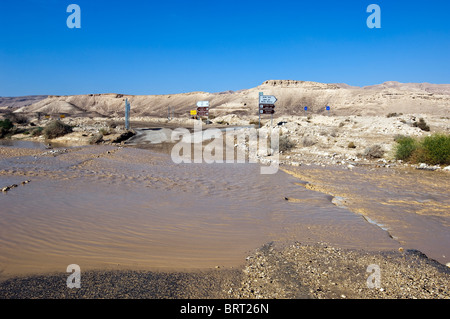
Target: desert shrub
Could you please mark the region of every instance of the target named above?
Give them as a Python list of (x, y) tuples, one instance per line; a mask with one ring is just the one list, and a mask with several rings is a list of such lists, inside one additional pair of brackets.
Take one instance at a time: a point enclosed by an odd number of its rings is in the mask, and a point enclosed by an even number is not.
[(415, 127), (419, 127), (421, 130), (426, 131), (430, 131), (430, 128), (422, 117), (421, 119), (420, 117), (419, 122), (414, 122), (413, 125)]
[(318, 142), (312, 138), (307, 136), (303, 138), (302, 143), (304, 147), (307, 147), (315, 145)]
[(43, 129), (45, 128), (41, 127), (37, 127), (30, 130), (31, 137), (32, 136), (36, 137), (37, 136), (41, 136), (43, 133)]
[(110, 129), (114, 129), (118, 127), (118, 124), (115, 122), (113, 121), (108, 123), (108, 126)]
[(45, 138), (50, 139), (62, 136), (71, 132), (72, 132), (72, 127), (58, 120), (56, 120), (47, 124), (43, 130), (43, 134)]
[(89, 141), (90, 144), (98, 144), (103, 141), (103, 134), (99, 133), (100, 134), (97, 134), (91, 137)]
[(387, 118), (395, 117), (403, 115), (404, 114), (400, 113), (392, 112), (394, 113), (389, 113), (387, 114)]
[(410, 137), (400, 136), (396, 138), (393, 139), (397, 142), (397, 144), (395, 148), (395, 158), (398, 160), (409, 160), (413, 153), (413, 152), (417, 150), (418, 146), (418, 144), (416, 140)]
[(11, 113), (7, 115), (7, 118), (12, 122), (18, 124), (28, 124), (29, 122), (29, 120), (27, 116), (23, 114), (15, 113)]
[(14, 125), (13, 124), (10, 119), (3, 119), (5, 120), (0, 120), (0, 128), (2, 128), (6, 130), (8, 130), (12, 129)]
[(6, 137), (5, 136), (9, 133), (10, 133), (12, 129), (14, 126), (12, 122), (8, 119), (3, 119), (5, 120), (0, 120), (0, 138)]
[(291, 140), (288, 136), (284, 135), (279, 137), (279, 151), (285, 152), (295, 147), (296, 143)]
[[(250, 120), (249, 123), (251, 125), (259, 125), (259, 120)], [(216, 123), (221, 124), (219, 122)]]
[(350, 148), (354, 148), (352, 149), (356, 148), (356, 144), (355, 146), (354, 142), (350, 142), (347, 147)]
[(102, 128), (99, 130), (99, 134), (102, 134), (100, 135), (105, 136), (111, 134), (111, 133), (110, 129), (106, 128)]
[(379, 145), (372, 145), (374, 146), (367, 147), (364, 152), (363, 155), (365, 157), (371, 159), (378, 158), (382, 158), (384, 154), (384, 152), (383, 148)]
[(434, 165), (439, 164), (450, 164), (450, 135), (438, 134), (433, 134), (433, 135), (425, 137), (422, 142), (421, 145), (425, 153), (425, 163)]

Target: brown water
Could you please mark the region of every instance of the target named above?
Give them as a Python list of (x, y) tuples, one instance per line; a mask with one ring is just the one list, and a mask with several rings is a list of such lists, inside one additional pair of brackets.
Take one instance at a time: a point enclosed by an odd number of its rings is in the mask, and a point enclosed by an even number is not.
[[(311, 243), (322, 241), (341, 247), (373, 250), (398, 248), (401, 244), (379, 226), (369, 222), (362, 216), (332, 203), (332, 196), (305, 188), (300, 179), (281, 171), (273, 175), (261, 175), (258, 164), (174, 164), (168, 155), (142, 149), (107, 146), (89, 146), (68, 149), (67, 153), (56, 155), (40, 155), (47, 150), (35, 148), (32, 155), (22, 149), (6, 152), (0, 145), (0, 187), (16, 183), (20, 185), (5, 193), (0, 193), (0, 268), (4, 277), (29, 273), (65, 271), (68, 264), (78, 264), (82, 269), (144, 269), (185, 270), (216, 267), (235, 267), (244, 263), (248, 252), (270, 241), (281, 244), (296, 241)], [(26, 179), (32, 180), (27, 185), (19, 184)]]
[(369, 222), (377, 225), (386, 231), (406, 249), (416, 249), (421, 251), (429, 257), (447, 265), (450, 261), (450, 176), (449, 172), (416, 170), (410, 168), (388, 169), (378, 169), (356, 168), (351, 170), (339, 168), (326, 168), (310, 166), (301, 168), (291, 167), (285, 171), (310, 183), (305, 186), (309, 189), (329, 194), (339, 200), (335, 203), (344, 205), (354, 212), (361, 215)]

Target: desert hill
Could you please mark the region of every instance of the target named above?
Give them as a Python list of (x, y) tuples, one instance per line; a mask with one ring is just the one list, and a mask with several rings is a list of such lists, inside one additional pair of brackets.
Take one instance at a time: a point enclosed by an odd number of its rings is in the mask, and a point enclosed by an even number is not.
[(450, 116), (450, 84), (410, 83), (403, 83), (392, 81), (376, 85), (363, 87), (356, 87), (341, 83), (337, 84), (329, 84), (307, 81), (281, 80), (269, 80), (256, 87), (237, 91), (230, 91), (215, 93), (197, 92), (163, 95), (130, 95), (113, 93), (66, 96), (49, 96), (32, 104), (18, 108), (15, 112), (55, 114), (66, 114), (78, 116), (96, 116), (115, 117), (124, 115), (124, 102), (127, 97), (131, 105), (131, 116), (152, 116), (167, 117), (169, 106), (176, 116), (188, 116), (189, 110), (195, 109), (197, 101), (206, 100), (210, 101), (210, 115), (217, 116), (233, 113), (240, 115), (256, 115), (258, 111), (258, 96), (260, 91), (267, 95), (275, 95), (278, 100), (276, 104), (276, 115), (304, 115), (304, 106), (308, 106), (308, 113), (326, 114), (325, 106), (331, 106), (331, 115), (385, 115), (389, 113), (418, 113), (443, 116)]

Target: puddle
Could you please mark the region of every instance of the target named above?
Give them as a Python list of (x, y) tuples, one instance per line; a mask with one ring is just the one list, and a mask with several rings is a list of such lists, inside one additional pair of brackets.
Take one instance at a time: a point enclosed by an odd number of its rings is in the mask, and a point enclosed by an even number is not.
[(248, 252), (268, 242), (282, 244), (294, 241), (311, 244), (321, 241), (341, 247), (374, 250), (397, 249), (400, 245), (378, 226), (367, 222), (362, 216), (332, 203), (330, 195), (304, 188), (298, 179), (280, 170), (274, 175), (260, 175), (260, 165), (247, 163), (209, 164), (175, 164), (165, 152), (160, 153), (145, 149), (102, 145), (80, 147), (52, 156), (27, 156), (0, 158), (0, 184), (17, 183), (27, 178), (32, 181), (0, 195), (0, 269), (3, 277), (20, 274), (65, 271), (68, 264), (78, 264), (82, 269), (105, 268), (110, 269), (179, 270), (221, 267), (237, 267), (244, 263)]
[(310, 167), (290, 167), (288, 170), (291, 174), (309, 182), (304, 187), (334, 196), (333, 202), (340, 207), (345, 207), (362, 216), (370, 223), (387, 232), (405, 248), (416, 249), (421, 251), (430, 257), (446, 265), (450, 260), (450, 179), (447, 172), (435, 172), (406, 169), (395, 170), (391, 169), (381, 169), (373, 170), (361, 168), (355, 168), (351, 170), (330, 167), (326, 168)]

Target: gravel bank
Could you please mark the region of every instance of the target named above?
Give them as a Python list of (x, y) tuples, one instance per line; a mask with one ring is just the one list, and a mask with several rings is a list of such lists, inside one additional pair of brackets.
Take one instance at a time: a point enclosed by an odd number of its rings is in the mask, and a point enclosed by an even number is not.
[[(423, 254), (417, 251), (411, 250), (399, 252), (394, 251), (384, 252), (372, 252), (334, 248), (322, 243), (311, 246), (297, 243), (282, 249), (277, 249), (271, 244), (264, 246), (247, 258), (248, 262), (244, 270), (245, 276), (240, 290), (235, 292), (234, 297), (239, 298), (301, 298), (336, 299), (340, 298), (363, 299), (389, 299), (410, 298), (414, 299), (443, 298), (450, 298), (450, 268), (428, 258)], [(375, 273), (367, 271), (369, 265), (378, 265), (380, 272), (380, 288), (368, 288), (367, 278)]]
[[(181, 299), (252, 299), (256, 298), (271, 299), (291, 299), (295, 298), (308, 299), (339, 299), (343, 298), (360, 299), (430, 299), (450, 299), (450, 269), (417, 251), (387, 252), (371, 252), (334, 248), (322, 243), (315, 245), (303, 245), (296, 243), (286, 247), (276, 247), (271, 244), (265, 245), (248, 256), (246, 264), (242, 269), (217, 269), (200, 272), (177, 272), (171, 273), (140, 271), (97, 271), (81, 272), (81, 288), (68, 289), (66, 285), (68, 273), (44, 275), (9, 279), (0, 283), (0, 298), (44, 298), (49, 299), (82, 298)], [(368, 288), (367, 279), (374, 273), (367, 272), (368, 265), (377, 265), (380, 270), (380, 288)]]

